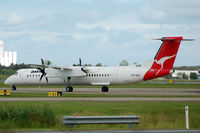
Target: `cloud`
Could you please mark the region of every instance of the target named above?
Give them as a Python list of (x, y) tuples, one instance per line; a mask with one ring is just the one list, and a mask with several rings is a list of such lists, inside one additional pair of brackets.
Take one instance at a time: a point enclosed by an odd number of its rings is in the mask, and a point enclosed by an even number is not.
[[(70, 64), (73, 60), (82, 56), (93, 63), (102, 58), (102, 63), (110, 65), (117, 64), (121, 59), (134, 60), (133, 62), (138, 62), (153, 58), (154, 55), (159, 47), (160, 43), (159, 41), (152, 41), (149, 39), (166, 36), (184, 36), (184, 38), (192, 38), (197, 39), (191, 45), (183, 44), (181, 47), (198, 45), (200, 38), (200, 1), (196, 0), (192, 1), (178, 0), (127, 0), (83, 0), (56, 1), (38, 0), (33, 0), (28, 3), (24, 0), (12, 3), (8, 2), (0, 2), (0, 6), (2, 10), (0, 13), (0, 39), (7, 42), (6, 46), (11, 48), (14, 47), (20, 51), (21, 59), (25, 62), (29, 61), (27, 54), (38, 52), (38, 56), (51, 56), (57, 61), (61, 63), (70, 55), (70, 59), (66, 62)], [(196, 47), (192, 47), (190, 48), (185, 48), (183, 52), (192, 53), (185, 57), (183, 53), (179, 55), (186, 60), (182, 61), (179, 61), (178, 64), (184, 64), (188, 60), (194, 64), (197, 62), (192, 58), (194, 52), (189, 52)], [(197, 46), (195, 51), (199, 51), (199, 47)], [(26, 48), (26, 50), (20, 50), (21, 47)], [(200, 56), (196, 54), (197, 60)], [(37, 50), (42, 48), (46, 50)], [(97, 56), (99, 58), (95, 58), (93, 55)], [(159, 45), (154, 45), (155, 42)]]
[(22, 17), (22, 16), (18, 14), (13, 13), (9, 15), (8, 16), (7, 20), (9, 24), (19, 24), (23, 22), (24, 21), (24, 17)]
[(0, 31), (0, 35), (2, 40), (11, 40), (13, 38), (23, 39), (23, 37), (26, 37), (26, 39), (28, 38), (30, 42), (34, 42), (39, 45), (41, 45), (48, 44), (48, 45), (52, 44), (56, 44), (56, 43), (59, 39), (60, 36), (64, 36), (65, 37), (70, 36), (69, 34), (65, 33), (54, 32), (40, 31), (21, 31), (17, 32), (13, 31), (12, 32), (8, 31)]
[[(167, 31), (165, 30), (171, 31), (181, 29), (183, 30), (188, 29), (188, 26), (192, 27), (190, 28), (196, 27), (200, 28), (200, 24), (191, 25), (185, 24), (158, 24), (144, 23), (136, 19), (132, 19), (131, 17), (133, 16), (129, 15), (130, 16), (124, 15), (118, 15), (113, 17), (112, 17), (107, 20), (102, 21), (93, 23), (84, 22), (80, 22), (76, 24), (76, 27), (81, 29), (94, 30), (99, 27), (102, 28), (107, 31), (114, 30), (122, 30), (133, 31), (137, 33), (141, 33), (145, 31), (155, 31), (162, 30)], [(126, 16), (125, 18), (124, 16)]]
[(139, 11), (140, 19), (145, 22), (148, 23), (166, 23), (175, 24), (180, 23), (178, 24), (192, 23), (196, 23), (197, 19), (198, 21), (200, 20), (199, 15), (200, 17), (200, 1), (198, 0), (193, 0), (193, 2), (185, 0), (175, 0), (177, 1), (171, 0), (150, 0), (141, 6), (140, 5)]

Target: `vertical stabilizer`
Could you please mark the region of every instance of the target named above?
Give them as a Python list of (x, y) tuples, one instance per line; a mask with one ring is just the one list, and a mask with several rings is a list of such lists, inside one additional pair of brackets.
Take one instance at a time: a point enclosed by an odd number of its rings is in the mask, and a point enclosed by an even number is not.
[(159, 40), (163, 41), (163, 42), (154, 59), (154, 61), (149, 71), (147, 71), (143, 79), (146, 80), (155, 78), (163, 76), (168, 75), (173, 68), (173, 67), (175, 60), (179, 47), (180, 44), (183, 39), (183, 37), (163, 37), (165, 38), (157, 39), (155, 40)]

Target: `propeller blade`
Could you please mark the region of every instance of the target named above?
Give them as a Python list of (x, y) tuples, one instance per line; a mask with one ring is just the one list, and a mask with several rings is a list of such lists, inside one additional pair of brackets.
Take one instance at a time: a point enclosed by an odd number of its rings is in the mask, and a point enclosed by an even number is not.
[(46, 76), (46, 81), (48, 84), (48, 78)]
[(42, 73), (41, 77), (40, 78), (40, 82), (41, 80), (45, 74), (46, 73)]
[(81, 67), (82, 66), (82, 62), (80, 57), (79, 59), (79, 63)]
[(49, 62), (48, 60), (47, 65), (50, 65), (50, 61)]
[(44, 61), (41, 57), (41, 64), (44, 65)]
[(82, 67), (81, 70), (87, 74), (87, 71), (84, 70), (84, 67)]

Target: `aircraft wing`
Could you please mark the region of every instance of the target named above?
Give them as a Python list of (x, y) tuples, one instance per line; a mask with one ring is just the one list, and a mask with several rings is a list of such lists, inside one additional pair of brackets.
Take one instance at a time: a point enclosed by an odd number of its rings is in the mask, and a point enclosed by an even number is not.
[(60, 70), (72, 70), (72, 68), (70, 67), (62, 67), (56, 66), (46, 65), (32, 64), (26, 64), (29, 66), (33, 68), (52, 68)]
[(74, 68), (70, 67), (63, 67), (55, 66), (51, 66), (51, 68), (59, 70), (72, 70)]
[(67, 66), (64, 67), (60, 66), (45, 65), (43, 64), (44, 65), (32, 64), (26, 64), (32, 67), (40, 70), (42, 68), (43, 70), (44, 68), (47, 75), (47, 77), (51, 78), (58, 77), (66, 78), (67, 77), (78, 77), (85, 76), (89, 70), (85, 67), (83, 67), (75, 66), (77, 67)]
[(78, 77), (85, 76), (87, 73), (82, 70), (82, 67), (56, 67), (58, 66), (54, 67), (55, 66), (47, 68), (45, 70), (46, 74), (47, 72), (47, 77), (51, 78), (56, 77), (64, 78), (71, 77)]
[(52, 66), (49, 68), (55, 69), (56, 72), (60, 74), (58, 75), (64, 75), (61, 77), (65, 76), (63, 77), (79, 77), (84, 76), (88, 73), (89, 69), (86, 67), (75, 66), (75, 67), (68, 66), (66, 67)]

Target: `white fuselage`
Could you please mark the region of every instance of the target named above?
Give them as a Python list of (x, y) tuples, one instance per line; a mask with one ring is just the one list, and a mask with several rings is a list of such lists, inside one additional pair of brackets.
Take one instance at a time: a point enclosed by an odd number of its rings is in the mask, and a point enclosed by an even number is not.
[[(79, 76), (71, 77), (70, 82), (71, 85), (101, 85), (122, 84), (127, 84), (142, 81), (145, 74), (149, 69), (149, 68), (152, 64), (152, 62), (148, 62), (148, 63), (136, 65), (128, 66), (105, 67), (86, 67), (89, 71), (83, 76)], [(42, 73), (37, 69), (22, 69), (18, 70), (15, 74), (9, 77), (5, 82), (5, 84), (18, 85), (64, 85), (68, 84), (68, 74), (64, 71), (54, 69), (50, 68), (46, 68), (45, 71), (47, 73), (46, 77), (48, 78), (48, 82), (47, 84), (46, 79), (47, 78), (43, 77), (40, 82), (40, 78)], [(80, 68), (82, 67), (78, 66), (73, 67), (76, 69), (82, 69)]]

